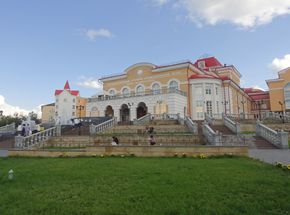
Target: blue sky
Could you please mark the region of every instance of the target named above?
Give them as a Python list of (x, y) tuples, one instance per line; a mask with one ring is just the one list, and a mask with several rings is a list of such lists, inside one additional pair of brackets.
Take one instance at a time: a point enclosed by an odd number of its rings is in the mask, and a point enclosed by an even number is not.
[(290, 65), (290, 14), (290, 0), (284, 0), (221, 0), (217, 1), (205, 0), (128, 0), (121, 1), (113, 0), (40, 0), (0, 0), (0, 109), (19, 107), (28, 110), (33, 109), (39, 105), (54, 101), (54, 90), (63, 88), (65, 81), (70, 80), (71, 88), (80, 90), (82, 96), (90, 96), (96, 93), (98, 89), (81, 87), (85, 82), (89, 86), (96, 86), (96, 80), (103, 76), (122, 72), (132, 64), (145, 61), (159, 65), (187, 59), (194, 61), (202, 55), (207, 54), (217, 57), (222, 63), (233, 64), (243, 76), (242, 83), (243, 87), (254, 86), (267, 88), (264, 80), (276, 77), (276, 71)]

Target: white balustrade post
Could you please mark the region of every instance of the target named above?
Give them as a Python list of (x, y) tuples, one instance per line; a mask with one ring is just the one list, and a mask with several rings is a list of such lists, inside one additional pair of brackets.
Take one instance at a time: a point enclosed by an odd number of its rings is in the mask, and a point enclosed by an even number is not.
[(287, 132), (282, 131), (278, 132), (278, 139), (280, 143), (281, 148), (286, 149), (290, 148), (289, 147), (288, 141), (288, 137), (289, 133)]
[(23, 144), (24, 138), (23, 136), (16, 136), (15, 139), (15, 147), (18, 148), (23, 148)]

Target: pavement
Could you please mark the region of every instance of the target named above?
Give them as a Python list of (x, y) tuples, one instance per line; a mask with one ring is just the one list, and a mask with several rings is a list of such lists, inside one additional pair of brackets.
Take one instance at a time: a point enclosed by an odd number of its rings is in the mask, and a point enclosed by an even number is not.
[(290, 149), (249, 149), (249, 157), (255, 158), (270, 164), (275, 164), (275, 162), (280, 162), (284, 164), (290, 164)]
[(0, 157), (8, 157), (8, 150), (0, 150)]

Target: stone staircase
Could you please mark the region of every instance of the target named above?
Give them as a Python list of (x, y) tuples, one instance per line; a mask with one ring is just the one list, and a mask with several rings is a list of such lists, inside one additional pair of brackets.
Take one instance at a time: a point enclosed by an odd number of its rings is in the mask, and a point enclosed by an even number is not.
[[(78, 136), (78, 131), (71, 132), (64, 135), (60, 137), (53, 137), (45, 143), (44, 147), (52, 148), (55, 147), (59, 147), (63, 148), (70, 147), (82, 147), (91, 146), (110, 145), (112, 141), (112, 137), (115, 136), (119, 139), (120, 145), (138, 145), (140, 146), (145, 145), (149, 145), (148, 139), (151, 134), (146, 133), (146, 125), (117, 125), (100, 133), (98, 133), (95, 135), (84, 135)], [(194, 135), (190, 132), (186, 126), (177, 124), (171, 121), (161, 122), (161, 120), (158, 120), (158, 124), (154, 121), (147, 126), (155, 128), (154, 129), (153, 135), (156, 140), (157, 145), (163, 145), (161, 146), (172, 145), (176, 145), (185, 146), (196, 145), (200, 144), (200, 139), (198, 135)]]
[(261, 149), (277, 149), (277, 147), (261, 137), (255, 136), (254, 137), (254, 148)]
[(62, 136), (85, 136), (90, 135), (90, 130), (88, 125), (84, 125), (79, 128), (79, 127), (68, 126), (62, 129), (62, 133), (61, 131)]
[(13, 137), (2, 138), (4, 137), (0, 138), (0, 149), (5, 149), (14, 148), (15, 140), (15, 136), (11, 136)]
[(212, 125), (210, 126), (214, 131), (218, 131), (218, 132), (223, 134), (226, 135), (236, 135), (224, 125)]

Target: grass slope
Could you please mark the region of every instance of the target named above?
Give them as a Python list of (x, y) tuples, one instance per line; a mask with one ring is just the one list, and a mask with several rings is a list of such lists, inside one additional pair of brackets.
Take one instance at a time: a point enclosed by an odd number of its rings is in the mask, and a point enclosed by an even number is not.
[[(19, 214), (24, 215), (45, 214), (49, 215), (98, 214), (103, 215), (124, 214), (141, 215), (145, 214), (172, 215), (182, 214), (186, 215), (191, 214), (290, 214), (290, 174), (267, 164), (245, 158), (224, 158), (206, 159), (180, 158), (116, 158), (14, 158), (0, 159), (0, 215), (7, 215)], [(15, 172), (15, 180), (10, 183), (7, 178), (7, 172), (11, 167)]]

